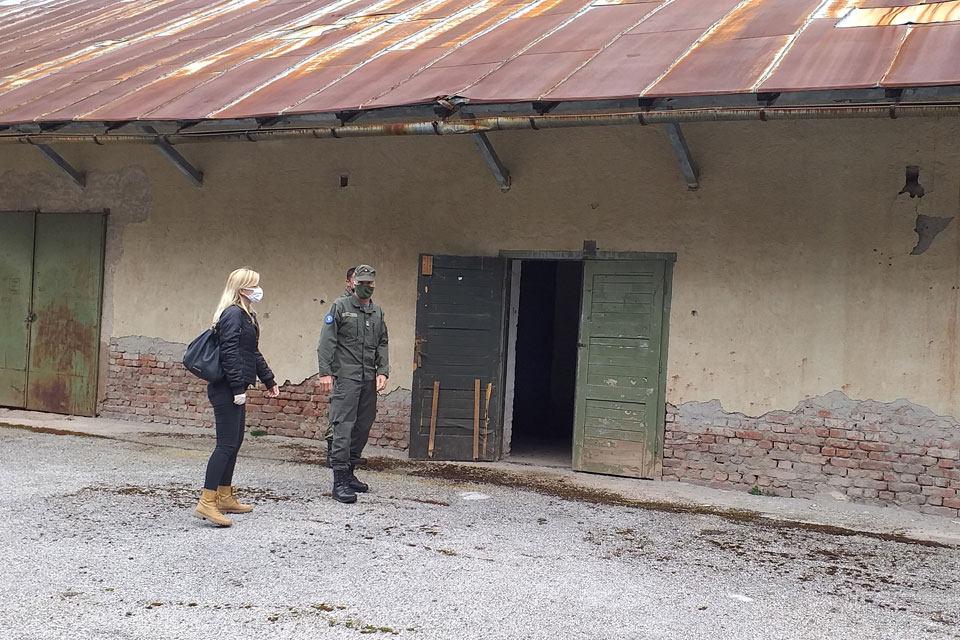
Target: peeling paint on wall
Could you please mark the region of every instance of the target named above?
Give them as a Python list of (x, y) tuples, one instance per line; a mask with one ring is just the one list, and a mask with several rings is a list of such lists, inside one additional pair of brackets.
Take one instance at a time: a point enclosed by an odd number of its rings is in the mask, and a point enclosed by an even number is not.
[(725, 411), (719, 401), (685, 403), (679, 407), (668, 406), (663, 465), (665, 480), (679, 480), (721, 488), (747, 490), (757, 487), (780, 496), (811, 498), (821, 495), (879, 505), (895, 504), (930, 514), (957, 517), (960, 509), (960, 424), (954, 417), (938, 415), (928, 408), (901, 398), (891, 403), (852, 399), (839, 390), (801, 402), (791, 411), (772, 411), (756, 417)]
[(941, 217), (929, 216), (922, 214), (917, 215), (915, 230), (918, 236), (918, 242), (911, 252), (911, 255), (918, 255), (923, 253), (929, 249), (935, 237), (947, 227), (953, 219), (953, 217)]

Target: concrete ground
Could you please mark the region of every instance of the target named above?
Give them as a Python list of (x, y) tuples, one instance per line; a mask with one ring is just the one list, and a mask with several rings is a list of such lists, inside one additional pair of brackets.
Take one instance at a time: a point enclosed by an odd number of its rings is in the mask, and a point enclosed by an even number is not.
[(833, 501), (772, 498), (672, 483), (644, 482), (505, 463), (478, 465), (409, 462), (392, 452), (373, 452), (372, 470), (360, 473), (374, 488), (354, 505), (341, 505), (328, 497), (330, 472), (318, 466), (324, 447), (313, 441), (248, 436), (238, 464), (237, 482), (256, 507), (254, 513), (235, 516), (235, 527), (220, 530), (190, 517), (212, 440), (207, 430), (0, 410), (0, 442), (0, 638), (252, 638), (353, 637), (357, 634), (400, 635), (415, 638), (763, 638), (960, 638), (960, 522), (898, 510)]

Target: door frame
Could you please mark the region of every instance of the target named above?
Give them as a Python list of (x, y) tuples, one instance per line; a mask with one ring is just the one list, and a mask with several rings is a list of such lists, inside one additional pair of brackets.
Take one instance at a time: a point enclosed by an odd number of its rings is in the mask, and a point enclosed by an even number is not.
[[(672, 286), (674, 265), (677, 259), (676, 252), (626, 252), (604, 251), (588, 252), (578, 251), (500, 250), (498, 256), (508, 259), (508, 286), (512, 286), (513, 261), (533, 261), (537, 260), (566, 261), (606, 260), (613, 261), (662, 261), (664, 265), (664, 287), (661, 330), (658, 389), (658, 407), (656, 427), (656, 455), (662, 458), (665, 432), (666, 395), (669, 337), (669, 321), (672, 304)], [(512, 290), (507, 290), (504, 308), (504, 328), (509, 332)], [(503, 377), (504, 381), (514, 378), (506, 368), (511, 360), (509, 350), (504, 359), (504, 369)], [(501, 434), (501, 451), (508, 451), (508, 444), (505, 440), (508, 433), (505, 423)], [(506, 414), (506, 386), (503, 392), (503, 413)], [(509, 433), (512, 438), (512, 424)], [(578, 378), (577, 385), (581, 384)]]

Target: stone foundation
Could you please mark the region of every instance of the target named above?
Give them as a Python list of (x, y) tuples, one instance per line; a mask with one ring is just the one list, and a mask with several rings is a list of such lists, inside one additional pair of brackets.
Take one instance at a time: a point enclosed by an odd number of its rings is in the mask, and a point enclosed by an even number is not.
[[(131, 337), (110, 339), (108, 379), (100, 416), (138, 421), (211, 428), (214, 424), (213, 413), (206, 396), (206, 383), (186, 371), (181, 363), (185, 345), (144, 338)], [(328, 398), (318, 390), (316, 375), (298, 384), (283, 384), (279, 398), (269, 399), (264, 397), (262, 389), (248, 391), (247, 422), (248, 429), (260, 429), (268, 434), (321, 439), (327, 423)], [(409, 443), (410, 391), (397, 390), (379, 397), (377, 419), (370, 433), (369, 444), (406, 450)]]
[(748, 491), (754, 488), (781, 496), (811, 498), (821, 493), (869, 504), (900, 506), (930, 514), (957, 518), (960, 500), (960, 424), (953, 418), (934, 415), (929, 409), (901, 400), (891, 403), (852, 400), (839, 391), (801, 403), (792, 412), (775, 411), (756, 418), (725, 412), (718, 401), (685, 404), (677, 408), (668, 404), (662, 479), (695, 483), (718, 488)]

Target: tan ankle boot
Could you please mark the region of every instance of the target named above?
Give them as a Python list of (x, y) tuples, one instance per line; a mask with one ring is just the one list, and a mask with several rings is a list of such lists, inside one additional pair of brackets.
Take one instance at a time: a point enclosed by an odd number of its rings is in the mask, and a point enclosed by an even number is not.
[(217, 504), (218, 496), (218, 492), (211, 490), (203, 489), (198, 503), (193, 514), (196, 517), (208, 520), (219, 526), (228, 527), (233, 525), (232, 521), (224, 516), (219, 509)]
[(223, 513), (248, 513), (253, 510), (253, 506), (239, 503), (236, 497), (236, 491), (234, 486), (221, 486), (217, 488), (218, 508)]

